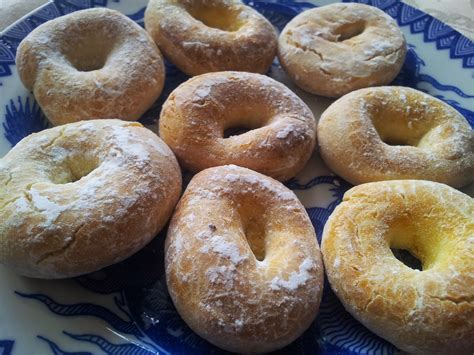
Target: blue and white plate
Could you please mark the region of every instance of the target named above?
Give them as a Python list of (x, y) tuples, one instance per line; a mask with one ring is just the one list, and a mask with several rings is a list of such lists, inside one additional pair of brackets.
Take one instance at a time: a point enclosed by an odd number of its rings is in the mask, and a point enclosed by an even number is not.
[[(167, 293), (164, 276), (163, 248), (164, 236), (163, 231), (149, 246), (126, 261), (93, 274), (73, 279), (57, 281), (34, 280), (17, 276), (0, 266), (0, 354), (94, 354), (221, 353), (221, 351), (194, 334), (178, 315)], [(423, 90), (447, 102), (459, 111), (474, 125), (474, 43), (444, 24), (426, 14), (395, 0), (359, 0), (380, 8), (396, 20), (407, 38), (409, 49), (405, 64), (394, 83)], [(15, 53), (19, 42), (33, 29), (46, 21), (74, 11), (90, 7), (103, 6), (119, 10), (142, 25), (147, 0), (55, 0), (26, 16), (0, 34), (0, 158), (21, 139), (31, 133), (46, 128), (47, 123), (33, 96), (21, 84), (14, 63)], [(348, 314), (326, 285), (319, 315), (311, 327), (298, 339), (278, 354), (393, 354), (399, 350), (370, 332)], [(325, 221), (350, 185), (330, 172), (316, 154), (301, 174), (286, 184), (296, 192), (306, 207), (320, 239)], [(299, 12), (335, 1), (318, 0), (303, 2), (285, 0), (246, 1), (270, 20), (279, 30)], [(165, 89), (160, 99), (142, 119), (143, 124), (151, 124), (169, 92), (188, 77), (168, 63)], [(291, 84), (276, 61), (268, 74), (286, 84), (306, 101), (318, 117), (331, 101), (304, 93)]]

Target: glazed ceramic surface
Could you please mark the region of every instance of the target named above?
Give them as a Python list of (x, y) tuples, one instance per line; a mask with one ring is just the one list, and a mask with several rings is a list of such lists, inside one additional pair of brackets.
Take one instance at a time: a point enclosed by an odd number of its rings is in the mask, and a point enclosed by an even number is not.
[[(0, 354), (88, 354), (223, 353), (191, 331), (177, 313), (168, 295), (165, 282), (163, 257), (164, 231), (149, 245), (130, 259), (101, 271), (74, 279), (55, 281), (37, 280), (20, 277), (0, 266)], [(474, 43), (439, 21), (409, 6), (394, 0), (360, 0), (383, 10), (396, 20), (406, 37), (409, 49), (404, 66), (393, 84), (413, 87), (427, 92), (443, 100), (458, 110), (474, 125)], [(48, 20), (85, 8), (103, 6), (119, 10), (141, 25), (147, 0), (55, 0), (26, 16), (0, 34), (0, 157), (26, 135), (47, 128), (48, 124), (33, 96), (20, 82), (14, 62), (16, 50), (21, 40), (36, 27)], [(346, 312), (326, 283), (323, 299), (318, 317), (309, 329), (296, 341), (277, 353), (288, 354), (393, 354), (399, 350), (366, 329)], [(306, 207), (320, 239), (326, 220), (350, 185), (329, 171), (316, 153), (305, 169), (295, 178), (287, 182), (287, 186), (294, 190)], [(301, 2), (283, 0), (265, 1), (245, 1), (269, 19), (278, 30), (301, 11), (333, 2), (320, 0)], [(140, 121), (147, 125), (154, 126), (163, 102), (171, 91), (188, 77), (171, 64), (167, 63), (166, 86), (160, 98)], [(286, 84), (308, 103), (317, 118), (332, 101), (305, 93), (292, 85), (275, 59), (268, 75)], [(472, 195), (472, 186), (464, 190)]]

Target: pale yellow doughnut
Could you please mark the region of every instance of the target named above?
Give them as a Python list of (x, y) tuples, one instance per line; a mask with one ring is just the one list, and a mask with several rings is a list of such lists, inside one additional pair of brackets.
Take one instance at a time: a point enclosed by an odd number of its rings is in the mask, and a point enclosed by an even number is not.
[(314, 94), (331, 97), (339, 97), (351, 91), (365, 87), (389, 84), (399, 72), (404, 62), (407, 49), (404, 36), (393, 19), (378, 8), (363, 4), (351, 3), (336, 3), (305, 11), (290, 21), (283, 30), (279, 38), (278, 56), (282, 66), (294, 82), (304, 90)]
[[(325, 226), (322, 241), (322, 250), (328, 278), (332, 288), (347, 310), (357, 319), (373, 332), (386, 339), (405, 352), (421, 354), (473, 354), (474, 347), (474, 199), (444, 184), (417, 180), (400, 180), (364, 184), (351, 189), (345, 194), (343, 202), (338, 205)], [(407, 250), (422, 262), (422, 271), (409, 267), (395, 257), (390, 248)]]
[(195, 332), (212, 343), (226, 350), (240, 353), (269, 352), (287, 345), (303, 333), (315, 318), (321, 299), (323, 284), (323, 267), (315, 232), (307, 213), (293, 192), (277, 181), (248, 169), (235, 166), (222, 166), (205, 170), (194, 176), (180, 201), (170, 224), (165, 246), (165, 264), (167, 285), (172, 299), (180, 315)]
[(197, 75), (209, 72), (232, 70), (264, 73), (268, 70), (276, 55), (277, 47), (277, 37), (274, 29), (270, 22), (252, 8), (234, 0), (150, 0), (145, 13), (145, 27), (167, 58), (181, 70), (191, 76)]
[(93, 8), (72, 13), (47, 22), (32, 31), (19, 45), (16, 58), (16, 64), (21, 80), (28, 89), (33, 91), (36, 99), (46, 116), (54, 125), (58, 125), (81, 120), (116, 117), (125, 120), (137, 120), (151, 106), (161, 93), (164, 82), (164, 64), (159, 50), (146, 32), (137, 24), (124, 15), (116, 11), (103, 8)]
[[(181, 85), (171, 93), (164, 105), (160, 116), (159, 129), (160, 135), (176, 154), (183, 167), (195, 172), (214, 166), (233, 164), (249, 168), (279, 180), (284, 181), (294, 176), (303, 168), (313, 152), (316, 136), (316, 122), (310, 110), (302, 100), (282, 84), (264, 75), (240, 72), (221, 72), (201, 75), (191, 79)], [(224, 133), (227, 128), (244, 127), (251, 130), (242, 134), (225, 138)]]
[(0, 160), (0, 263), (23, 275), (42, 278), (64, 278), (92, 272), (122, 260), (136, 252), (152, 239), (166, 223), (172, 212), (181, 192), (181, 174), (176, 159), (171, 151), (156, 134), (136, 123), (107, 119), (78, 122), (57, 127), (32, 134), (21, 141)]
[(465, 118), (453, 108), (440, 100), (422, 92), (409, 88), (392, 86), (362, 89), (346, 95), (335, 102), (323, 113), (318, 125), (318, 140), (322, 158), (334, 172), (353, 184), (382, 180), (411, 179), (431, 180), (457, 187), (461, 187), (474, 181), (474, 132)]

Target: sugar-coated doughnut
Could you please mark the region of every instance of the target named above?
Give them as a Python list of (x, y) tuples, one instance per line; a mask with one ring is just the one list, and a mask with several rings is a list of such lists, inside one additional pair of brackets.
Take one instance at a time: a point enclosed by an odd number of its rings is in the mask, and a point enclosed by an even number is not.
[[(393, 343), (396, 347), (409, 353), (430, 354), (473, 354), (474, 347), (474, 199), (444, 184), (417, 180), (400, 180), (364, 184), (349, 190), (328, 220), (323, 233), (322, 250), (328, 278), (333, 290), (351, 314), (373, 332)], [(407, 250), (422, 262), (422, 271), (411, 268), (395, 257), (391, 248)]]
[(167, 58), (182, 71), (191, 76), (212, 72), (231, 70), (264, 73), (268, 70), (276, 55), (277, 49), (277, 35), (271, 23), (252, 8), (234, 0), (150, 0), (145, 13), (145, 27)]
[(120, 261), (134, 253), (151, 240), (165, 224), (172, 213), (181, 191), (181, 173), (175, 157), (171, 151), (156, 134), (136, 123), (105, 119), (73, 123), (49, 129), (30, 135), (22, 140), (0, 160), (0, 262), (20, 274), (32, 277), (47, 278), (64, 278), (91, 272)]
[(399, 72), (404, 62), (407, 49), (405, 38), (394, 20), (378, 8), (363, 4), (351, 3), (336, 3), (305, 11), (290, 21), (283, 30), (279, 38), (278, 51), (279, 61), (291, 79), (304, 90), (314, 94), (330, 97), (339, 97), (351, 91), (365, 87), (389, 84)]
[(161, 93), (164, 82), (164, 65), (160, 52), (145, 30), (124, 15), (116, 11), (103, 8), (93, 8), (72, 13), (44, 23), (30, 33), (19, 45), (16, 58), (16, 63), (20, 77), (24, 85), (34, 93), (36, 99), (46, 116), (54, 125), (58, 125), (81, 120), (115, 117), (125, 120), (137, 120), (153, 103)]
[(165, 245), (165, 264), (167, 285), (172, 299), (180, 315), (195, 332), (210, 342), (226, 350), (241, 353), (267, 352), (283, 347), (294, 340), (306, 330), (314, 319), (320, 304), (323, 286), (323, 268), (320, 251), (314, 230), (306, 211), (292, 191), (277, 181), (248, 169), (235, 166), (222, 166), (205, 170), (194, 176), (180, 201), (170, 224)]
[(449, 105), (425, 93), (410, 88), (393, 86), (362, 89), (346, 95), (335, 102), (323, 113), (318, 125), (318, 139), (321, 155), (330, 168), (336, 173), (353, 184), (382, 180), (407, 179), (431, 180), (457, 187), (467, 185), (474, 180), (474, 132), (465, 118)]
[[(172, 92), (163, 106), (159, 123), (159, 134), (175, 153), (183, 167), (195, 172), (214, 166), (233, 164), (249, 168), (282, 181), (286, 180), (296, 175), (304, 166), (310, 157), (314, 148), (316, 136), (316, 122), (310, 110), (302, 100), (282, 84), (264, 75), (240, 72), (221, 72), (201, 75), (188, 80)], [(236, 127), (251, 129), (245, 133), (224, 138), (224, 134), (227, 129)]]

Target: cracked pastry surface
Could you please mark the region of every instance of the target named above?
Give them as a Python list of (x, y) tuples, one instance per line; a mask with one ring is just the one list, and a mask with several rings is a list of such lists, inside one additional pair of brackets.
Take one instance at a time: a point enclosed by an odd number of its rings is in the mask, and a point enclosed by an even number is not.
[[(304, 166), (312, 154), (316, 141), (316, 121), (311, 111), (301, 99), (284, 85), (264, 75), (241, 72), (220, 72), (204, 74), (195, 77), (182, 84), (172, 92), (163, 106), (159, 122), (159, 134), (175, 153), (183, 166), (194, 173), (209, 167), (230, 164), (234, 164), (252, 169), (281, 181), (284, 181), (296, 175)], [(246, 133), (225, 137), (225, 130), (236, 127), (249, 129)]]
[(404, 36), (393, 19), (378, 8), (363, 4), (347, 3), (345, 4), (331, 4), (302, 12), (288, 23), (280, 35), (278, 45), (278, 55), (280, 63), (292, 80), (305, 91), (315, 94), (330, 97), (339, 97), (351, 91), (365, 87), (389, 84), (399, 72), (405, 59), (407, 49)]
[(321, 156), (333, 171), (351, 183), (356, 184), (380, 180), (411, 179), (431, 180), (457, 187), (462, 187), (474, 181), (474, 132), (465, 118), (453, 108), (440, 100), (420, 91), (405, 87), (390, 86), (361, 89), (348, 94), (333, 103), (322, 115), (318, 125), (318, 140)]
[[(342, 202), (330, 217), (325, 227), (322, 240), (322, 249), (327, 275), (332, 288), (347, 310), (370, 330), (391, 342), (400, 349), (410, 353), (431, 354), (471, 354), (474, 350), (474, 252), (474, 199), (444, 184), (417, 180), (399, 180), (364, 184), (353, 188), (346, 193)], [(422, 262), (422, 271), (410, 268), (395, 257), (390, 248), (407, 250)]]
[(35, 98), (52, 124), (57, 125), (88, 119), (113, 118), (135, 121), (151, 106), (161, 93), (164, 83), (165, 70), (163, 60), (160, 52), (146, 31), (133, 21), (117, 11), (103, 8), (93, 8), (72, 13), (44, 23), (29, 33), (19, 45), (16, 57), (16, 63), (21, 80), (28, 89), (33, 91)]
[(150, 0), (145, 13), (145, 27), (167, 58), (182, 71), (191, 76), (212, 72), (231, 70), (264, 73), (268, 70), (276, 55), (277, 47), (277, 36), (272, 24), (254, 9), (234, 0)]
[(304, 208), (292, 191), (279, 182), (251, 170), (235, 166), (221, 166), (204, 170), (193, 177), (180, 201), (170, 224), (165, 245), (165, 264), (167, 285), (172, 299), (180, 315), (195, 332), (212, 343), (226, 350), (243, 353), (272, 351), (289, 344), (304, 332), (315, 318), (321, 299), (323, 284), (323, 268), (320, 251), (313, 226)]
[(172, 212), (181, 192), (181, 173), (173, 152), (155, 134), (138, 123), (105, 119), (78, 122), (49, 129), (30, 135), (21, 141), (0, 160), (0, 262), (18, 273), (26, 276), (44, 278), (64, 278), (91, 272), (120, 261), (136, 252), (154, 237), (167, 221)]

